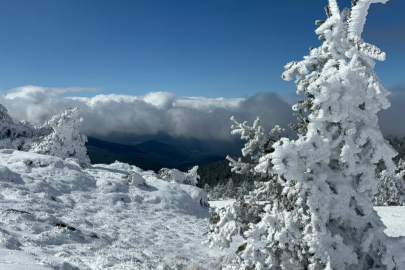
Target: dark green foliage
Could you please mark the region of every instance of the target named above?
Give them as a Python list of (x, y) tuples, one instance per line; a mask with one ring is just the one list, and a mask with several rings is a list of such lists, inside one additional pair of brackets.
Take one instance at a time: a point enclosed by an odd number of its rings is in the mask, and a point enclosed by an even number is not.
[(220, 217), (217, 212), (213, 212), (211, 218), (210, 216), (209, 222), (212, 224), (216, 224), (220, 221)]
[[(228, 160), (223, 160), (218, 162), (207, 165), (203, 167), (199, 168), (198, 173), (200, 175), (200, 179), (198, 185), (200, 187), (204, 187), (205, 184), (207, 184), (212, 188), (219, 184), (226, 185), (229, 179), (233, 178), (232, 179), (235, 185), (236, 186), (240, 186), (243, 181), (247, 181), (251, 183), (255, 180), (259, 180), (255, 176), (251, 175), (247, 175), (239, 174), (231, 172), (231, 168)], [(398, 157), (395, 157), (395, 163), (401, 158), (405, 158), (405, 137), (393, 136), (387, 136), (386, 138), (393, 147), (398, 153)], [(247, 163), (248, 158), (242, 159)]]
[(405, 137), (397, 136), (386, 136), (386, 138), (389, 142), (392, 147), (398, 152), (398, 154), (394, 159), (395, 162), (397, 163), (400, 159), (405, 157)]
[[(218, 162), (207, 165), (203, 167), (199, 168), (198, 173), (200, 175), (200, 179), (198, 185), (200, 187), (204, 187), (205, 184), (208, 184), (211, 188), (219, 184), (226, 185), (231, 178), (235, 186), (240, 186), (242, 182), (247, 181), (253, 183), (257, 177), (250, 175), (236, 174), (238, 173), (231, 172), (231, 168), (228, 160), (223, 160)], [(248, 160), (248, 158), (243, 159), (246, 163)]]
[(247, 245), (247, 243), (243, 243), (243, 244), (239, 246), (235, 253), (237, 253), (237, 254), (243, 251), (243, 249), (244, 251)]

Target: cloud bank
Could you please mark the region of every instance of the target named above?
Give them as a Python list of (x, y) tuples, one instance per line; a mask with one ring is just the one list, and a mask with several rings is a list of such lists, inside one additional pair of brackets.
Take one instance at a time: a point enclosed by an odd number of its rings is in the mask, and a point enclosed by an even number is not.
[(259, 93), (249, 98), (229, 98), (181, 97), (169, 92), (154, 92), (141, 96), (119, 95), (97, 95), (91, 98), (83, 97), (62, 97), (61, 94), (75, 89), (46, 88), (35, 86), (23, 86), (9, 91), (5, 94), (0, 96), (0, 102), (8, 109), (15, 122), (24, 119), (33, 124), (40, 124), (54, 115), (61, 112), (69, 106), (74, 107), (79, 107), (84, 121), (82, 132), (89, 136), (96, 136), (105, 137), (113, 133), (124, 133), (144, 136), (162, 133), (172, 136), (206, 140), (231, 140), (238, 136), (230, 135), (231, 127), (230, 117), (234, 115), (237, 120), (252, 123), (256, 117), (261, 117), (263, 126), (269, 131), (274, 125), (278, 124), (287, 127), (288, 123), (296, 119), (292, 116), (291, 106), (274, 93)]
[[(246, 121), (252, 123), (256, 117), (261, 117), (264, 128), (268, 131), (277, 123), (288, 130), (288, 123), (296, 122), (291, 105), (274, 93), (259, 93), (249, 98), (227, 98), (181, 97), (169, 92), (152, 92), (142, 96), (118, 95), (97, 95), (91, 98), (83, 97), (62, 97), (62, 93), (98, 89), (77, 87), (73, 88), (47, 88), (35, 86), (24, 86), (11, 90), (0, 96), (0, 103), (6, 107), (15, 122), (24, 119), (33, 124), (41, 124), (52, 116), (61, 112), (69, 106), (81, 108), (81, 114), (85, 121), (82, 127), (82, 132), (89, 136), (102, 137), (107, 137), (111, 134), (121, 133), (145, 136), (161, 133), (176, 137), (207, 140), (230, 140), (238, 138), (230, 134), (231, 128), (230, 116), (234, 116), (239, 122)], [(392, 93), (389, 97), (393, 105), (387, 110), (379, 113), (380, 127), (385, 135), (405, 135), (405, 125), (402, 117), (405, 112), (405, 86), (400, 85), (390, 89)], [(290, 131), (289, 135), (294, 134)]]

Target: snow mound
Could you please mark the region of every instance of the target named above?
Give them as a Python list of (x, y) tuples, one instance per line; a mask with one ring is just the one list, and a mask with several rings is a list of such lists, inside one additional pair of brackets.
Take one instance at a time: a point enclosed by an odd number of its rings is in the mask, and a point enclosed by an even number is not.
[(181, 184), (177, 181), (162, 181), (151, 171), (143, 171), (139, 168), (118, 162), (108, 165), (100, 164), (84, 169), (75, 162), (56, 157), (5, 149), (0, 152), (0, 269), (168, 269), (173, 269), (193, 267), (201, 269), (217, 269), (225, 253), (215, 250), (209, 250), (201, 244), (209, 215), (205, 192), (192, 185)]
[(132, 175), (131, 173), (131, 180), (129, 181), (130, 185), (136, 186), (138, 187), (142, 186), (146, 186), (146, 184), (145, 180), (141, 175), (137, 173), (133, 173)]

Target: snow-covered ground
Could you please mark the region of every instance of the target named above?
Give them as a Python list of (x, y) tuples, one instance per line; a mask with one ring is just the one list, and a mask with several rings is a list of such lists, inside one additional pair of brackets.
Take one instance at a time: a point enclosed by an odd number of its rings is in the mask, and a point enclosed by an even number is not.
[[(205, 199), (205, 193), (196, 187), (157, 179), (155, 173), (122, 163), (115, 163), (108, 165), (99, 164), (87, 169), (82, 169), (74, 163), (55, 157), (13, 150), (0, 150), (0, 269), (123, 269), (217, 269), (235, 255), (228, 251), (221, 251), (216, 248), (212, 249), (200, 244), (204, 239), (203, 234), (207, 228), (209, 214), (208, 207), (201, 206), (201, 200)], [(392, 236), (405, 235), (405, 207), (376, 207), (387, 227), (387, 233)], [(233, 201), (210, 202), (212, 207), (224, 207)], [(135, 172), (134, 177), (125, 178), (129, 171)], [(137, 186), (145, 180), (146, 186)]]
[[(227, 258), (227, 252), (201, 245), (204, 238), (202, 234), (206, 231), (209, 214), (209, 208), (199, 203), (206, 195), (204, 191), (193, 186), (157, 179), (154, 173), (121, 163), (114, 163), (110, 165), (96, 165), (88, 169), (82, 169), (72, 162), (64, 161), (56, 157), (12, 150), (0, 150), (0, 269), (166, 269), (217, 269)], [(147, 186), (138, 186), (123, 177), (133, 170), (137, 177), (145, 180)]]

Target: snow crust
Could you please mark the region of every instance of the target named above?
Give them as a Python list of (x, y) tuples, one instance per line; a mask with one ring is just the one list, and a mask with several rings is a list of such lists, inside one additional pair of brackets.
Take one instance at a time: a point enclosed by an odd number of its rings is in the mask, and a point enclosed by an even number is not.
[(0, 269), (198, 269), (216, 269), (231, 257), (218, 249), (211, 249), (201, 244), (208, 222), (209, 208), (202, 202), (206, 202), (206, 192), (194, 186), (161, 180), (153, 171), (144, 171), (134, 166), (118, 162), (109, 165), (100, 164), (87, 168), (80, 167), (76, 162), (29, 152), (7, 149), (2, 149), (0, 153)]

